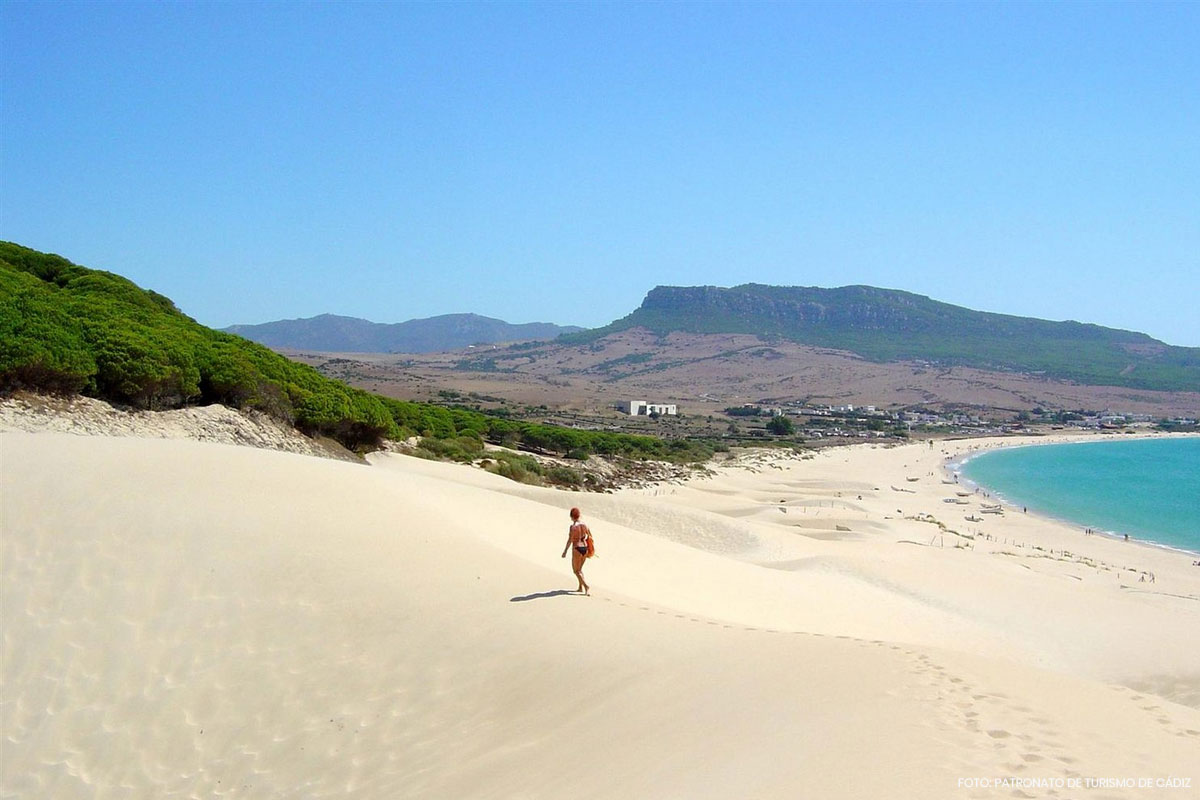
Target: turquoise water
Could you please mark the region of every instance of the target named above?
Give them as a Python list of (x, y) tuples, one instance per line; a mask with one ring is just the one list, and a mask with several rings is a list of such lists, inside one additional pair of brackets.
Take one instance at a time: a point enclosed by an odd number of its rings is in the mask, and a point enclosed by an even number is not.
[(1082, 526), (1200, 553), (1200, 438), (1145, 439), (1022, 447), (990, 451), (969, 459), (962, 467), (963, 476), (1012, 504)]

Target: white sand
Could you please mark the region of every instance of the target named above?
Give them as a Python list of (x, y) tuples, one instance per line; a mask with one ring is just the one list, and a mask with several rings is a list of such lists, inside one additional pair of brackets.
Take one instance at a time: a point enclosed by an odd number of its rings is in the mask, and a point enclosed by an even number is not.
[[(372, 467), (212, 443), (12, 432), (0, 434), (4, 665), (0, 681), (0, 797), (781, 798), (1196, 797), (1200, 771), (1200, 571), (1183, 555), (1095, 537), (1017, 513), (974, 525), (960, 519), (980, 507), (943, 504), (942, 446), (829, 450), (811, 460), (720, 471), (716, 478), (611, 496), (573, 494), (522, 486), (470, 468), (381, 455)], [(580, 505), (596, 534), (600, 557), (586, 566), (594, 596), (578, 597), (562, 552), (570, 505)], [(933, 524), (904, 518), (930, 512), (951, 529), (978, 528), (1001, 538), (960, 549)], [(1068, 786), (1086, 779), (1133, 779), (1134, 787)], [(965, 781), (1007, 777), (1043, 785), (961, 785)], [(1191, 788), (1157, 788), (1168, 777), (1190, 778)], [(1155, 572), (1154, 584), (1139, 583), (1137, 570)]]

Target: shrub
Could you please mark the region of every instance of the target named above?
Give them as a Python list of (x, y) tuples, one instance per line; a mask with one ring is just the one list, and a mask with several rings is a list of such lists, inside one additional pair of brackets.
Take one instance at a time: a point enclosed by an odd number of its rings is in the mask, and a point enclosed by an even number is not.
[(468, 463), (473, 461), (481, 455), (483, 451), (482, 441), (476, 438), (464, 436), (453, 439), (439, 439), (431, 437), (423, 437), (418, 447), (426, 453), (438, 458), (451, 460), (463, 463)]
[(577, 488), (583, 485), (584, 479), (582, 474), (578, 471), (567, 467), (559, 466), (553, 466), (545, 470), (544, 477), (549, 483), (568, 487)]
[(771, 433), (782, 436), (794, 434), (795, 430), (794, 422), (786, 416), (774, 416), (766, 423), (766, 429)]
[(535, 459), (530, 456), (500, 451), (492, 454), (496, 461), (487, 466), (487, 470), (516, 481), (526, 483), (539, 484), (542, 471), (541, 464)]
[(0, 270), (0, 391), (19, 389), (38, 389), (58, 393), (74, 393), (83, 391), (96, 371), (95, 359), (89, 351), (77, 322), (62, 308), (54, 304), (33, 277), (13, 271)]

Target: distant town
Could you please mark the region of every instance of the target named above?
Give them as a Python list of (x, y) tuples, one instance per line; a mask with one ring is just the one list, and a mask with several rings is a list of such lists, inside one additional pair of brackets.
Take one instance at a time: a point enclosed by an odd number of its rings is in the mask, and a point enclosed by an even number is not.
[[(1190, 416), (1166, 417), (1117, 409), (1089, 410), (1033, 409), (1022, 411), (976, 408), (945, 408), (916, 406), (886, 409), (874, 404), (831, 404), (767, 399), (701, 412), (647, 396), (610, 402), (608, 412), (514, 404), (495, 396), (442, 389), (437, 398), (441, 404), (475, 409), (506, 417), (554, 424), (576, 429), (617, 431), (665, 436), (669, 438), (706, 437), (734, 442), (771, 441), (820, 447), (855, 440), (906, 440), (911, 438), (974, 437), (1082, 430), (1132, 433), (1146, 431), (1200, 432), (1200, 420)], [(714, 397), (707, 397), (706, 402), (720, 402)]]
[(748, 404), (725, 411), (732, 416), (764, 416), (796, 418), (796, 431), (807, 438), (844, 437), (860, 438), (885, 437), (899, 432), (958, 433), (979, 435), (1023, 432), (1031, 426), (1067, 429), (1162, 429), (1179, 430), (1196, 429), (1198, 421), (1190, 418), (1156, 418), (1150, 415), (1108, 410), (1100, 411), (1050, 411), (1040, 408), (1018, 413), (1014, 419), (1002, 422), (964, 411), (942, 411), (925, 409), (883, 410), (874, 405), (810, 405), (795, 403), (776, 406)]
[[(766, 426), (768, 431), (792, 434), (806, 439), (849, 438), (884, 438), (915, 433), (981, 435), (1019, 433), (1031, 428), (1113, 430), (1194, 430), (1199, 425), (1196, 419), (1183, 417), (1167, 418), (1121, 411), (1054, 411), (1038, 408), (1017, 413), (1013, 419), (1000, 421), (964, 411), (943, 411), (918, 408), (890, 411), (881, 409), (874, 405), (833, 405), (794, 403), (778, 404), (747, 403), (725, 409), (724, 414), (732, 419), (787, 419), (790, 424), (786, 426)], [(630, 400), (615, 404), (618, 410), (630, 416), (656, 418), (678, 416), (677, 405), (643, 400)]]

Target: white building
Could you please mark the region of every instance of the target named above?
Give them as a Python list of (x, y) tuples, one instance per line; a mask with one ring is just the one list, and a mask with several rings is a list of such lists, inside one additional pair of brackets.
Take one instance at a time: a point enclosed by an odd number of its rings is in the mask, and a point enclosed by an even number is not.
[(632, 416), (637, 416), (642, 415), (647, 416), (652, 414), (663, 415), (677, 415), (677, 406), (674, 404), (657, 404), (639, 400), (629, 401), (619, 404), (619, 409)]

